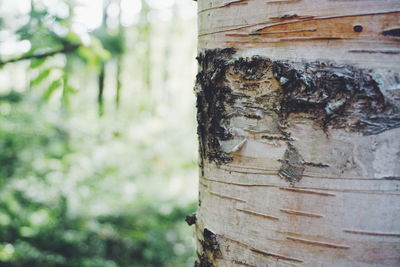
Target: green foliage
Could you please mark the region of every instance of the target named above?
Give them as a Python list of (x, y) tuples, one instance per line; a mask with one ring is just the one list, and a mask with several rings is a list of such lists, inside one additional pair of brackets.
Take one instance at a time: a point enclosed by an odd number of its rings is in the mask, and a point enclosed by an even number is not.
[[(73, 214), (69, 205), (75, 196), (67, 194), (54, 181), (54, 173), (61, 173), (62, 179), (67, 179), (75, 164), (73, 158), (83, 157), (71, 144), (72, 140), (67, 130), (54, 114), (49, 114), (48, 107), (41, 105), (28, 94), (23, 97), (13, 92), (6, 95), (1, 95), (0, 110), (3, 114), (0, 118), (0, 159), (0, 180), (3, 184), (0, 188), (0, 266), (20, 267), (43, 266), (58, 266), (63, 267), (88, 266), (187, 266), (193, 263), (187, 262), (193, 254), (190, 237), (187, 232), (182, 232), (184, 216), (195, 210), (194, 204), (186, 205), (177, 205), (174, 200), (164, 199), (162, 203), (141, 195), (127, 208), (97, 215), (91, 215), (80, 212)], [(98, 177), (108, 174), (109, 170), (105, 168), (87, 175)], [(82, 181), (90, 181), (91, 177), (87, 177)], [(165, 206), (173, 207), (166, 211)], [(101, 192), (92, 192), (95, 196)], [(97, 177), (96, 182), (102, 182)], [(95, 202), (87, 204), (93, 206)], [(6, 109), (7, 104), (10, 109)]]
[[(10, 62), (26, 61), (27, 65), (0, 62), (0, 79), (8, 81), (0, 90), (0, 267), (95, 266), (103, 267), (126, 266), (193, 266), (194, 254), (192, 231), (184, 222), (185, 216), (195, 210), (193, 185), (196, 175), (196, 165), (194, 139), (193, 117), (185, 106), (193, 106), (186, 94), (191, 95), (190, 90), (176, 90), (177, 85), (186, 89), (191, 87), (191, 81), (184, 83), (188, 63), (181, 69), (177, 67), (183, 54), (192, 61), (190, 51), (182, 50), (180, 46), (168, 44), (165, 37), (172, 38), (167, 23), (153, 23), (149, 18), (157, 13), (143, 0), (138, 22), (129, 29), (120, 26), (110, 29), (106, 23), (94, 31), (83, 33), (73, 26), (75, 4), (67, 0), (46, 1), (34, 0), (35, 9), (20, 16), (13, 24), (0, 17), (0, 26), (14, 38), (28, 45), (24, 52), (11, 58)], [(92, 84), (97, 82), (100, 66), (105, 66), (104, 103), (108, 105), (113, 101), (112, 84), (126, 85), (119, 88), (122, 95), (119, 109), (109, 111), (100, 119), (95, 115), (96, 95)], [(58, 6), (71, 9), (63, 15), (56, 14), (57, 8), (46, 8), (46, 5)], [(176, 80), (165, 80), (176, 70)], [(187, 43), (179, 37), (174, 37), (180, 45)], [(16, 68), (23, 68), (27, 75), (20, 75)], [(172, 27), (180, 27), (185, 23), (173, 23)], [(151, 79), (161, 78), (166, 79), (156, 82)], [(9, 58), (0, 55), (1, 60)], [(4, 77), (11, 73), (12, 78)]]
[[(23, 216), (9, 212), (3, 220), (0, 236), (3, 249), (0, 253), (0, 262), (9, 266), (63, 266), (68, 267), (79, 266), (185, 266), (184, 262), (178, 262), (191, 255), (191, 251), (184, 247), (184, 241), (178, 232), (180, 225), (175, 222), (181, 221), (182, 216), (193, 210), (193, 207), (185, 208), (176, 207), (170, 215), (159, 214), (157, 208), (148, 204), (126, 214), (97, 218), (90, 221), (85, 218), (71, 218), (66, 214), (67, 210), (65, 198), (61, 198), (59, 205), (52, 208), (41, 203), (36, 203), (24, 198), (19, 191), (12, 195), (8, 195), (18, 204), (24, 204), (27, 211)], [(180, 258), (177, 257), (176, 253), (180, 253)], [(12, 248), (7, 251), (7, 246)]]
[(41, 70), (39, 74), (33, 79), (31, 81), (31, 86), (36, 86), (38, 85), (46, 79), (50, 74), (53, 69), (51, 68), (46, 68), (48, 69)]
[[(44, 87), (42, 99), (48, 100), (58, 88), (63, 88), (62, 99), (64, 106), (69, 106), (70, 93), (76, 92), (69, 83), (68, 79), (64, 79), (73, 71), (70, 60), (77, 59), (83, 61), (92, 67), (97, 68), (111, 57), (110, 52), (114, 53), (114, 50), (108, 50), (103, 47), (102, 41), (93, 35), (90, 35), (90, 42), (84, 44), (80, 35), (72, 30), (71, 17), (64, 18), (50, 13), (44, 9), (41, 10), (33, 10), (30, 14), (29, 21), (17, 29), (15, 33), (19, 40), (29, 41), (30, 49), (20, 57), (32, 57), (33, 59), (28, 67), (38, 73), (30, 80), (30, 88)], [(54, 51), (61, 51), (53, 56), (61, 56), (65, 58), (64, 63), (60, 65), (60, 60), (56, 63), (52, 62), (50, 57), (35, 58), (35, 56), (53, 52)], [(114, 42), (110, 49), (118, 44), (111, 40), (105, 40), (104, 43)], [(78, 49), (68, 50), (75, 45), (79, 45)], [(53, 75), (54, 70), (57, 70), (57, 74)], [(120, 40), (120, 46), (122, 41)]]
[(90, 66), (99, 67), (101, 63), (107, 61), (110, 57), (110, 53), (108, 50), (104, 49), (100, 40), (95, 37), (92, 36), (91, 41), (91, 45), (89, 46), (83, 46), (78, 49), (78, 55), (79, 55), (81, 59), (85, 60)]
[(68, 35), (64, 32), (70, 32), (71, 30), (70, 22), (68, 20), (49, 13), (45, 10), (35, 10), (30, 13), (30, 18), (28, 22), (15, 31), (20, 40), (29, 40), (31, 45), (31, 49), (25, 55), (32, 55), (38, 52), (42, 52), (47, 50), (61, 47), (71, 42), (66, 38), (64, 38)]
[[(35, 158), (47, 156), (56, 158), (61, 157), (61, 154), (68, 150), (68, 144), (64, 142), (60, 142), (66, 135), (62, 128), (52, 124), (48, 121), (38, 121), (31, 112), (32, 107), (30, 105), (36, 105), (32, 101), (24, 100), (27, 97), (15, 92), (11, 92), (0, 96), (0, 151), (3, 151), (0, 154), (0, 184), (10, 178), (21, 175), (29, 170), (31, 163)], [(40, 149), (44, 146), (47, 146), (47, 152)], [(39, 118), (43, 114), (36, 114)], [(31, 151), (35, 153), (29, 153)]]
[(48, 87), (46, 90), (43, 95), (43, 99), (47, 101), (49, 100), (51, 96), (55, 91), (57, 89), (61, 87), (62, 85), (62, 80), (60, 79), (56, 80), (54, 80)]
[(123, 54), (124, 50), (124, 40), (123, 36), (120, 31), (116, 31), (112, 32), (103, 26), (93, 32), (93, 35), (97, 37), (99, 41), (100, 40), (101, 40), (102, 46), (114, 56), (117, 56)]
[(30, 64), (30, 68), (33, 69), (35, 69), (41, 66), (45, 63), (47, 58), (41, 58), (39, 59), (33, 59)]

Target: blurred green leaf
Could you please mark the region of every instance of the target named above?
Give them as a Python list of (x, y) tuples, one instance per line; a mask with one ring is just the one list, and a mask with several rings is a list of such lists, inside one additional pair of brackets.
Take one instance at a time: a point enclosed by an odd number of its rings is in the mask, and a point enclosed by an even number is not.
[(99, 67), (100, 64), (110, 59), (111, 55), (108, 51), (104, 49), (101, 43), (97, 38), (93, 37), (91, 39), (91, 44), (88, 46), (83, 46), (78, 49), (78, 53), (89, 65)]
[(122, 33), (118, 31), (111, 33), (103, 26), (93, 32), (94, 36), (98, 38), (101, 42), (104, 48), (108, 51), (114, 56), (121, 55), (124, 51), (124, 41), (125, 41), (124, 37)]
[(41, 66), (46, 62), (47, 58), (41, 58), (39, 59), (33, 59), (30, 64), (30, 68), (33, 69), (37, 68)]
[(35, 78), (31, 80), (31, 86), (35, 87), (36, 86), (43, 82), (51, 73), (53, 69), (52, 68), (48, 68), (43, 70), (35, 77)]
[(7, 93), (0, 94), (0, 103), (1, 101), (15, 103), (20, 102), (23, 98), (23, 93), (21, 93), (14, 91), (9, 91), (11, 92)]
[[(82, 41), (78, 34), (75, 33), (71, 31), (69, 31), (67, 35), (65, 37), (65, 41), (72, 44), (75, 43), (81, 43)], [(63, 23), (64, 25), (66, 24), (64, 23)]]
[(49, 100), (52, 95), (56, 90), (62, 86), (62, 80), (60, 79), (56, 79), (58, 80), (55, 80), (50, 84), (46, 90), (43, 95), (43, 99), (47, 101)]

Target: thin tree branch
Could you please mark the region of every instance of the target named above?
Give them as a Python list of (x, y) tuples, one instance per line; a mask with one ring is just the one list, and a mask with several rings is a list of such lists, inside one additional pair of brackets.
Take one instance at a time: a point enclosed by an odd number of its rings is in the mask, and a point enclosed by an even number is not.
[(51, 51), (44, 53), (28, 55), (25, 55), (18, 58), (11, 59), (4, 61), (0, 61), (0, 67), (9, 63), (13, 63), (25, 60), (34, 59), (39, 59), (48, 57), (53, 56), (57, 54), (61, 53), (65, 54), (73, 52), (81, 46), (81, 44), (68, 44), (70, 45), (66, 45), (62, 48), (57, 50)]

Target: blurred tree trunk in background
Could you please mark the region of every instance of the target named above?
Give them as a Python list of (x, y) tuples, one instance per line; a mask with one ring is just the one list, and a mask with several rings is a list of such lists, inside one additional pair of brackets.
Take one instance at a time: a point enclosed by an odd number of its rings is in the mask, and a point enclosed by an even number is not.
[(98, 79), (98, 115), (100, 116), (104, 115), (104, 96), (105, 78), (105, 63), (101, 63), (100, 65)]
[[(98, 108), (98, 116), (101, 116), (100, 117), (104, 115), (104, 90), (105, 86), (106, 66), (106, 62), (102, 62), (99, 64), (98, 83), (98, 92), (97, 96)], [(107, 23), (108, 17), (107, 10), (111, 3), (111, 1), (109, 0), (103, 0), (102, 21), (102, 25), (101, 23), (100, 30), (103, 32), (104, 36), (107, 36), (107, 30), (108, 26)]]
[(396, 0), (364, 1), (299, 0), (278, 1), (272, 0), (199, 0), (199, 71), (196, 88), (198, 112), (201, 168), (199, 204), (196, 225), (198, 244), (198, 266), (400, 266), (400, 78), (399, 74), (400, 50), (400, 2)]
[(151, 30), (150, 15), (151, 9), (148, 4), (146, 0), (142, 0), (141, 3), (142, 9), (141, 7), (139, 22), (139, 39), (144, 40), (143, 61), (146, 63), (142, 65), (143, 71), (143, 75), (144, 85), (149, 92), (152, 88), (151, 73), (151, 64), (152, 60), (151, 55), (152, 54), (151, 47), (151, 34), (152, 28)]
[(115, 103), (117, 108), (119, 108), (120, 104), (121, 97), (122, 79), (122, 72), (123, 68), (122, 67), (123, 61), (123, 57), (122, 55), (118, 55), (116, 61), (117, 59), (116, 66), (117, 64), (116, 75), (116, 90)]
[(122, 0), (117, 1), (119, 9), (118, 18), (118, 34), (121, 45), (122, 51), (117, 55), (116, 62), (116, 93), (115, 100), (116, 108), (119, 108), (120, 104), (121, 96), (122, 81), (123, 63), (123, 56), (125, 48), (124, 46), (125, 42), (124, 35), (125, 37), (124, 29), (121, 18), (122, 18)]

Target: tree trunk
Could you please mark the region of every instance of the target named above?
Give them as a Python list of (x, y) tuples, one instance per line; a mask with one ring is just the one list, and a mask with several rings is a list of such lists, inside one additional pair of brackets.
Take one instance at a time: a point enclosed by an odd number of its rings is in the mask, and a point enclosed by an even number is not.
[(400, 266), (400, 261), (400, 42), (400, 1), (396, 0), (322, 0), (318, 1), (310, 0), (199, 0), (199, 71), (196, 85), (201, 171), (196, 229), (198, 244), (198, 266)]

